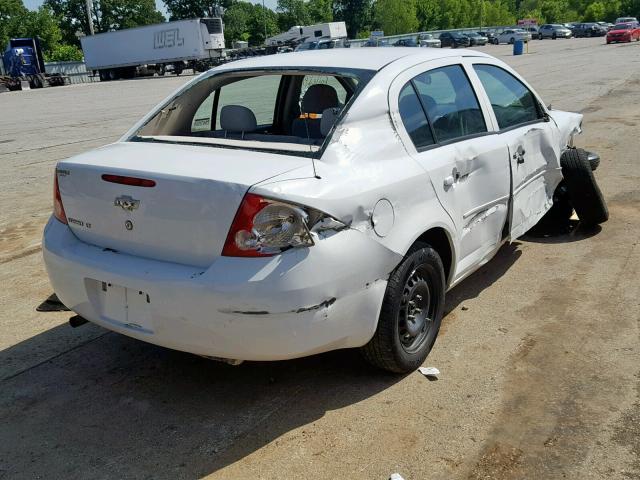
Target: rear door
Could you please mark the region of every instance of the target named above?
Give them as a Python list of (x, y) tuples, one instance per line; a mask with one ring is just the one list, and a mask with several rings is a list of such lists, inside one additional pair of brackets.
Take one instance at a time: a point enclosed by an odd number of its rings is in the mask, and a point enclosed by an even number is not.
[(489, 60), (482, 59), (474, 62), (473, 68), (481, 83), (491, 105), (499, 131), (498, 135), (500, 142), (508, 147), (511, 168), (512, 186), (512, 200), (510, 218), (510, 235), (513, 240), (522, 235), (537, 223), (551, 206), (554, 191), (562, 178), (559, 161), (560, 152), (558, 131), (544, 111), (541, 103), (529, 87), (511, 72), (499, 65), (491, 64)]
[(440, 202), (455, 224), (459, 238), (457, 276), (462, 275), (492, 253), (500, 243), (508, 209), (510, 178), (507, 146), (496, 141), (491, 132), (490, 119), (480, 107), (462, 60), (457, 65), (449, 59), (416, 66), (406, 71), (395, 80), (390, 90), (390, 109), (399, 113), (394, 119), (408, 152), (428, 171), (431, 182)]

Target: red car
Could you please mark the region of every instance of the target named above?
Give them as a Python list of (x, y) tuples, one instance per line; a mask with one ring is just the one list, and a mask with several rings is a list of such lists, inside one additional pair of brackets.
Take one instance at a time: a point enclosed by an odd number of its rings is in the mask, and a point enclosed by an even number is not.
[(615, 25), (607, 34), (606, 41), (607, 45), (614, 42), (630, 42), (633, 40), (640, 41), (640, 29), (637, 24), (633, 23), (623, 23)]

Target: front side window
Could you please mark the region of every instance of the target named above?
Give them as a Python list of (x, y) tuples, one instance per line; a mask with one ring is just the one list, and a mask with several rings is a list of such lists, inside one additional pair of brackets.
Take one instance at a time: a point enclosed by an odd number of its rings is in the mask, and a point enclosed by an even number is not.
[(491, 65), (474, 65), (475, 70), (491, 102), (500, 129), (505, 129), (541, 119), (537, 102), (531, 91), (521, 82), (509, 73), (501, 68)]
[(460, 138), (487, 132), (486, 123), (473, 88), (463, 69), (460, 65), (453, 65), (432, 70), (419, 75), (413, 79), (416, 90), (427, 113), (435, 138), (438, 143), (448, 142)]

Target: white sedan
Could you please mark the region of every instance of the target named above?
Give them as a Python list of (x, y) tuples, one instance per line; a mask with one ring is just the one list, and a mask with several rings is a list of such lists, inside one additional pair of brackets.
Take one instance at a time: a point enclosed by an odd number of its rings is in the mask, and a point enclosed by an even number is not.
[(54, 186), (54, 212), (44, 231), (44, 259), (52, 285), (62, 302), (83, 318), (114, 331), (166, 347), (231, 361), (290, 359), (335, 349), (358, 347), (372, 364), (396, 372), (408, 372), (422, 364), (435, 342), (443, 314), (446, 291), (491, 259), (503, 243), (516, 239), (533, 227), (548, 211), (567, 218), (574, 207), (584, 223), (605, 222), (607, 213), (584, 152), (571, 148), (573, 135), (580, 132), (581, 114), (549, 110), (524, 80), (500, 60), (476, 51), (397, 48), (305, 52), (262, 57), (225, 64), (200, 75), (162, 102), (117, 142), (57, 163)]
[(516, 40), (523, 40), (525, 43), (530, 41), (532, 37), (531, 33), (521, 29), (508, 29), (498, 34), (492, 39), (492, 43), (496, 45), (503, 43), (514, 44)]

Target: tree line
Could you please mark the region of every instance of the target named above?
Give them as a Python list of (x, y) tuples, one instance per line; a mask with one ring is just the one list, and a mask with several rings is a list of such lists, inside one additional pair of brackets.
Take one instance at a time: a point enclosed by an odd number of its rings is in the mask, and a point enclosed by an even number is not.
[[(155, 0), (93, 0), (92, 22), (97, 33), (181, 19), (207, 16), (213, 7), (221, 7), (225, 26), (225, 39), (229, 47), (235, 39), (247, 41), (252, 45), (261, 45), (265, 38), (286, 30), (293, 26), (336, 21), (345, 21), (350, 38), (365, 38), (373, 30), (382, 30), (388, 35), (419, 31), (482, 26), (514, 25), (519, 18), (535, 18), (540, 23), (562, 23), (572, 21), (612, 21), (619, 16), (640, 16), (640, 0), (278, 0), (276, 11), (242, 0), (164, 0), (168, 14), (168, 20), (156, 9)], [(47, 61), (82, 59), (79, 36), (89, 34), (89, 29), (84, 0), (46, 0), (37, 11), (29, 11), (20, 0), (0, 0), (0, 49), (4, 49), (9, 38), (37, 36), (41, 38)]]

